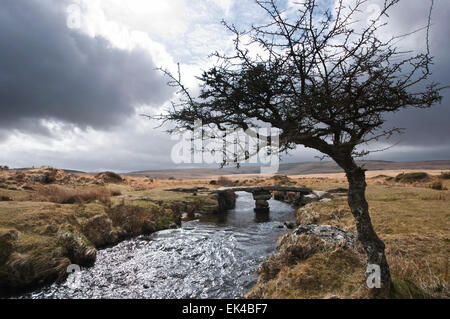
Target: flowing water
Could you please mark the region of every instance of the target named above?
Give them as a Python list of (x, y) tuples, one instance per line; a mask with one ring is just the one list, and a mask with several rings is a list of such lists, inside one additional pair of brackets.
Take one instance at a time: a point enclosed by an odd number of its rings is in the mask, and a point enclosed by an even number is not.
[(183, 223), (182, 228), (162, 231), (154, 234), (125, 241), (113, 247), (99, 251), (95, 266), (70, 275), (66, 282), (49, 286), (21, 297), (28, 298), (239, 298), (255, 284), (257, 279), (255, 272), (259, 265), (267, 256), (275, 251), (277, 238), (287, 230), (282, 227), (284, 222), (293, 219), (293, 209), (287, 204), (270, 199), (271, 213), (266, 215), (254, 215), (254, 198), (248, 193), (238, 193), (236, 208), (225, 213), (201, 218), (200, 220)]

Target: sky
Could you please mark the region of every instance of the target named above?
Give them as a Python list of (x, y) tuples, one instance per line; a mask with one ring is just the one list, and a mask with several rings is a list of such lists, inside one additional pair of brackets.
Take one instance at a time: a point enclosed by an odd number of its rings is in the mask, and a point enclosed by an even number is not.
[[(12, 167), (33, 167), (48, 166), (89, 171), (113, 170), (118, 172), (185, 167), (171, 161), (171, 152), (176, 142), (166, 131), (167, 127), (141, 116), (145, 114), (155, 115), (164, 111), (174, 99), (176, 91), (165, 84), (167, 80), (157, 68), (161, 67), (175, 72), (179, 62), (184, 83), (195, 92), (198, 83), (195, 77), (215, 63), (209, 56), (214, 51), (231, 53), (233, 48), (232, 36), (220, 22), (223, 19), (242, 28), (265, 21), (266, 16), (255, 4), (253, 0), (126, 0), (2, 0), (0, 14), (0, 164)], [(396, 146), (382, 153), (374, 153), (366, 159), (405, 161), (450, 159), (450, 90), (445, 90), (442, 104), (427, 110), (407, 110), (387, 116), (387, 125), (405, 128), (406, 133), (391, 140)], [(450, 29), (450, 0), (436, 0), (430, 37), (431, 53), (435, 56), (432, 80), (446, 85), (450, 85), (450, 46), (447, 39)], [(430, 2), (423, 0), (402, 0), (390, 14), (388, 33), (404, 34), (425, 26)], [(282, 157), (282, 162), (315, 161), (318, 153), (299, 147), (290, 154)], [(400, 44), (406, 49), (419, 50), (424, 49), (425, 32), (418, 32)], [(369, 1), (361, 21), (371, 17), (382, 0)], [(295, 1), (281, 0), (286, 8), (295, 8)], [(318, 1), (323, 8), (333, 6), (333, 0)], [(388, 145), (371, 145), (374, 150)]]

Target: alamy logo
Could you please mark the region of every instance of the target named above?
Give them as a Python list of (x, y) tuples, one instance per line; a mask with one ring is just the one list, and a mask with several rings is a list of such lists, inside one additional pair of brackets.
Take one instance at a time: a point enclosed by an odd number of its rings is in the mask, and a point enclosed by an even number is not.
[(250, 128), (245, 131), (243, 129), (233, 130), (221, 130), (202, 125), (202, 121), (195, 121), (193, 130), (188, 130), (172, 135), (172, 140), (179, 141), (173, 148), (171, 154), (172, 161), (176, 164), (245, 164), (261, 164), (261, 174), (274, 174), (278, 172), (279, 164), (279, 129), (269, 128)]
[(369, 25), (369, 26), (376, 22), (380, 16), (382, 12), (382, 10), (380, 6), (376, 4), (371, 4), (367, 7), (366, 11), (368, 14), (368, 16), (366, 20), (367, 25)]
[(67, 279), (66, 283), (71, 289), (75, 289), (80, 287), (81, 285), (81, 267), (76, 264), (72, 264), (67, 267), (66, 271), (69, 275)]
[(367, 266), (366, 275), (366, 280), (367, 286), (369, 289), (376, 288), (381, 288), (381, 270), (379, 265), (374, 264), (370, 264)]
[(66, 23), (68, 28), (71, 29), (80, 29), (81, 27), (81, 7), (77, 4), (72, 4), (67, 7), (67, 18)]

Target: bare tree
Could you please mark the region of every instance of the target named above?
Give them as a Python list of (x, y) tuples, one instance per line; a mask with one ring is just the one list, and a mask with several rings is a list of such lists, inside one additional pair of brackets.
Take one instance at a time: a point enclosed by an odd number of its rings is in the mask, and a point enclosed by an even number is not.
[[(212, 55), (218, 62), (200, 77), (201, 89), (199, 96), (193, 97), (181, 82), (180, 77), (164, 72), (172, 78), (169, 84), (180, 88), (181, 97), (166, 114), (160, 115), (159, 119), (175, 122), (178, 128), (192, 129), (194, 120), (202, 120), (205, 125), (216, 125), (220, 128), (242, 128), (244, 131), (262, 121), (280, 129), (280, 145), (282, 151), (288, 151), (300, 145), (317, 150), (334, 160), (345, 172), (349, 183), (348, 204), (355, 219), (359, 239), (367, 254), (369, 264), (380, 265), (383, 291), (389, 291), (391, 277), (385, 254), (385, 246), (373, 228), (365, 195), (366, 187), (365, 170), (355, 162), (355, 158), (370, 153), (357, 146), (389, 137), (395, 133), (401, 132), (399, 128), (386, 129), (384, 114), (410, 107), (428, 108), (441, 100), (440, 92), (443, 88), (435, 83), (428, 83), (432, 61), (429, 50), (428, 40), (433, 2), (429, 13), (428, 24), (424, 29), (427, 35), (425, 52), (407, 52), (399, 50), (397, 43), (407, 35), (393, 36), (386, 40), (380, 39), (380, 32), (388, 24), (382, 22), (388, 15), (388, 11), (400, 0), (386, 0), (378, 16), (358, 30), (356, 18), (368, 0), (355, 0), (351, 6), (345, 6), (343, 0), (339, 1), (333, 11), (321, 11), (315, 0), (305, 0), (298, 6), (294, 20), (273, 0), (256, 0), (259, 7), (266, 12), (270, 21), (263, 25), (253, 26), (248, 30), (240, 31), (235, 26), (222, 22), (235, 36), (235, 53), (230, 56), (217, 52)], [(255, 54), (248, 49), (248, 45), (259, 45), (260, 54)]]

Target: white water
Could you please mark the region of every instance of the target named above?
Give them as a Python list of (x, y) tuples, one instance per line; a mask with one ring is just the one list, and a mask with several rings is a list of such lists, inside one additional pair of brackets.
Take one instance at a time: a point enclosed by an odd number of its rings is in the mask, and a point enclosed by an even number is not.
[(80, 274), (80, 284), (78, 288), (71, 288), (72, 274), (65, 283), (54, 284), (21, 297), (27, 298), (239, 298), (256, 283), (257, 277), (255, 272), (259, 265), (267, 256), (275, 251), (277, 238), (287, 230), (281, 227), (284, 222), (293, 219), (293, 209), (287, 204), (274, 200), (270, 201), (271, 211), (269, 215), (254, 215), (254, 201), (249, 193), (239, 193), (236, 208), (223, 214), (205, 217), (198, 221), (185, 222), (180, 229), (162, 231), (149, 236), (143, 236), (122, 242), (116, 246), (98, 252), (97, 261), (94, 267), (83, 269)]

